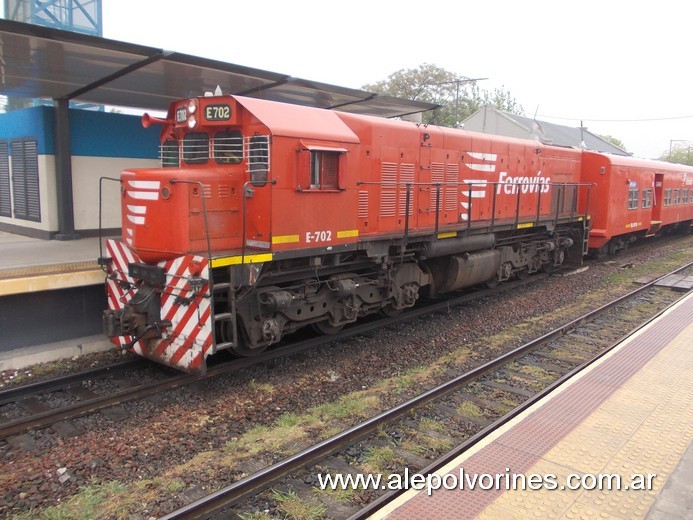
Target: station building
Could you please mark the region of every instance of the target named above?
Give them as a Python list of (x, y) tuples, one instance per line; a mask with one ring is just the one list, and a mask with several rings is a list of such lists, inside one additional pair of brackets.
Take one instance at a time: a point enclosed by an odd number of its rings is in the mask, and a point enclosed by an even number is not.
[[(0, 230), (45, 239), (52, 239), (59, 233), (58, 214), (58, 187), (56, 181), (56, 122), (53, 107), (36, 106), (31, 108), (11, 111), (0, 115)], [(99, 198), (101, 177), (119, 178), (123, 169), (135, 167), (158, 167), (159, 128), (142, 128), (140, 117), (101, 111), (69, 109), (70, 158), (72, 174), (72, 194), (75, 233), (81, 236), (92, 236), (99, 231)], [(120, 226), (119, 183), (104, 181), (102, 185), (101, 226), (107, 232), (117, 230)]]

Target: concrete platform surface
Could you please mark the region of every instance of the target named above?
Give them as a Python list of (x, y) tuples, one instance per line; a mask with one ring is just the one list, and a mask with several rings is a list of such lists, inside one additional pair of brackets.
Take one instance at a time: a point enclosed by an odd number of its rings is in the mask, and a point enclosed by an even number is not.
[[(105, 274), (97, 263), (99, 252), (99, 237), (92, 237), (69, 241), (43, 240), (4, 232), (0, 232), (0, 297), (51, 290), (103, 284)], [(105, 255), (105, 238), (102, 238), (104, 245), (103, 251)]]
[(93, 262), (95, 266), (99, 253), (99, 237), (89, 237), (71, 241), (43, 240), (5, 232), (0, 231), (0, 271), (19, 270), (35, 267), (84, 262)]
[(91, 336), (38, 345), (5, 351), (0, 351), (0, 371), (13, 370), (20, 370), (35, 364), (52, 362), (57, 360), (75, 358), (91, 353), (108, 351), (116, 347), (107, 338), (100, 334)]

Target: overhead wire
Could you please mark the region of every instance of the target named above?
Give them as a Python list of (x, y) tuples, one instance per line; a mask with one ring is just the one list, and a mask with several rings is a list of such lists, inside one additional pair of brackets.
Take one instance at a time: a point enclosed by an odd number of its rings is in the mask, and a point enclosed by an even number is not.
[(553, 116), (542, 114), (538, 114), (537, 117), (552, 119), (589, 122), (648, 122), (663, 121), (685, 119), (693, 118), (693, 115), (677, 116), (668, 117), (648, 118), (626, 119), (601, 119), (581, 118), (577, 118)]

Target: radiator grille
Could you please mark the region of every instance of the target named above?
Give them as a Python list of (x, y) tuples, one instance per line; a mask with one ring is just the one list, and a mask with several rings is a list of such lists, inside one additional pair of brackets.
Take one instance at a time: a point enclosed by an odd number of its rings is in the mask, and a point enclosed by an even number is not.
[(368, 218), (368, 210), (369, 192), (365, 190), (360, 190), (358, 194), (358, 218)]
[[(414, 164), (400, 164), (400, 181), (398, 186), (399, 192), (399, 215), (405, 215), (406, 209), (407, 188), (406, 183), (414, 183)], [(410, 190), (409, 215), (413, 215), (414, 197), (414, 192), (413, 187)]]
[(381, 187), (380, 208), (380, 217), (394, 217), (396, 212), (397, 188), (397, 163), (382, 162), (381, 178), (383, 183)]
[(458, 198), (459, 186), (457, 186), (459, 179), (459, 164), (447, 164), (446, 173), (446, 183), (447, 185), (445, 189), (445, 211), (455, 211), (458, 206)]

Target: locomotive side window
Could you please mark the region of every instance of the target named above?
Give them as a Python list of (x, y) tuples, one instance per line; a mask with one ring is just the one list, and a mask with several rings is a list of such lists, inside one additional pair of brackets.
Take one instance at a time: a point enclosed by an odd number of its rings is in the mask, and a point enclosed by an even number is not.
[(324, 151), (312, 150), (310, 160), (310, 185), (312, 189), (339, 189), (338, 178), (339, 162), (340, 152)]
[(639, 194), (639, 190), (635, 189), (630, 189), (628, 195), (628, 209), (637, 209), (638, 207)]
[(161, 146), (160, 153), (160, 158), (162, 167), (179, 167), (179, 146), (177, 142), (173, 140), (168, 140)]
[(670, 189), (665, 189), (664, 194), (664, 206), (667, 206), (671, 205), (671, 200), (672, 193), (671, 195), (672, 190)]
[(235, 130), (233, 131), (220, 131), (215, 134), (213, 140), (213, 157), (217, 164), (239, 164), (243, 158), (243, 139), (240, 131)]
[(642, 208), (650, 208), (652, 205), (652, 190), (650, 189), (646, 189), (648, 190), (643, 190), (642, 203)]
[(248, 169), (252, 183), (257, 186), (263, 186), (268, 179), (269, 163), (269, 136), (256, 135), (251, 137), (248, 142), (247, 154), (248, 162)]
[(183, 139), (183, 160), (188, 164), (205, 164), (209, 158), (209, 136), (205, 133), (189, 133)]

